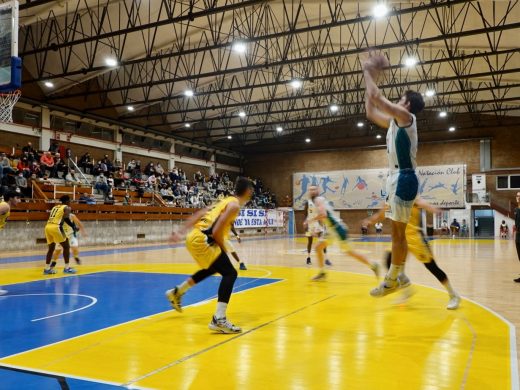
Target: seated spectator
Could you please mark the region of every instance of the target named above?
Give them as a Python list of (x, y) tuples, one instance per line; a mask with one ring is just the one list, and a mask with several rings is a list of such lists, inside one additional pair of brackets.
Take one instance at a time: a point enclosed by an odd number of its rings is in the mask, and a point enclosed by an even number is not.
[(52, 178), (56, 178), (60, 177), (60, 173), (63, 175), (65, 173), (67, 166), (61, 157), (59, 153), (55, 154), (54, 162), (54, 166), (52, 170), (51, 177)]
[(174, 200), (173, 192), (172, 192), (171, 188), (167, 188), (166, 186), (163, 186), (160, 191), (160, 193), (163, 199), (168, 201), (171, 202)]
[(469, 232), (469, 228), (465, 219), (463, 219), (461, 225), (460, 236), (463, 237), (468, 237)]
[(92, 172), (93, 168), (93, 161), (91, 156), (89, 152), (86, 152), (81, 158), (79, 162), (79, 167), (82, 168), (85, 173), (89, 174)]
[(151, 162), (145, 167), (144, 172), (144, 174), (148, 176), (154, 175), (156, 172), (154, 164)]
[(53, 171), (54, 167), (54, 159), (51, 154), (51, 153), (47, 151), (48, 152), (44, 152), (40, 159), (40, 166), (43, 172), (49, 171), (49, 175)]
[(107, 183), (109, 187), (109, 191), (111, 192), (115, 187), (115, 181), (112, 173), (109, 173), (107, 180)]
[(383, 230), (383, 226), (382, 222), (378, 221), (380, 222), (376, 222), (375, 226), (374, 224), (376, 230), (376, 234), (379, 236), (381, 235)]
[(128, 191), (129, 190), (127, 190), (123, 199), (123, 205), (131, 205), (132, 201), (131, 196)]
[(449, 229), (448, 224), (446, 220), (443, 220), (441, 224), (441, 235), (449, 235)]
[(29, 161), (27, 157), (23, 156), (18, 162), (17, 168), (18, 172), (23, 174), (23, 176), (27, 178), (31, 176), (31, 166)]
[(22, 194), (26, 197), (30, 197), (31, 195), (31, 191), (28, 185), (27, 179), (24, 177), (22, 172), (19, 172), (16, 178), (16, 185), (19, 189)]
[(30, 172), (32, 177), (33, 175), (39, 178), (42, 176), (42, 172), (41, 171), (40, 166), (37, 161), (33, 161), (30, 167)]
[(156, 173), (159, 175), (164, 175), (165, 171), (161, 164), (159, 163), (158, 162), (156, 166), (155, 170), (156, 168)]
[(95, 187), (95, 189), (101, 192), (106, 196), (107, 196), (109, 192), (109, 188), (107, 178), (102, 171), (96, 178)]
[(450, 229), (452, 236), (452, 238), (456, 238), (454, 237), (458, 236), (460, 229), (460, 225), (455, 218), (450, 225)]
[(506, 220), (503, 220), (500, 226), (500, 238), (505, 239), (509, 238), (508, 237), (509, 230), (508, 226), (505, 221)]
[(108, 172), (112, 172), (113, 168), (113, 164), (108, 155), (106, 154), (105, 153), (103, 160), (102, 158), (102, 163), (106, 165), (107, 169)]
[(127, 172), (132, 174), (137, 165), (135, 160), (133, 159), (127, 164), (126, 169)]
[(68, 167), (64, 176), (65, 184), (72, 185), (78, 185), (80, 184), (80, 180), (77, 177), (74, 170), (72, 169), (69, 170)]
[(96, 204), (96, 201), (94, 197), (93, 196), (86, 193), (83, 193), (80, 197), (79, 199), (79, 203), (84, 204)]
[(11, 166), (10, 160), (9, 159), (6, 155), (5, 153), (0, 153), (0, 179), (3, 177), (7, 176), (8, 174), (12, 174), (15, 172)]
[(115, 203), (115, 199), (114, 196), (112, 192), (108, 193), (108, 194), (105, 199), (104, 204), (109, 205), (113, 205)]
[(147, 187), (152, 191), (156, 190), (157, 180), (154, 174), (153, 173), (148, 177), (147, 182)]

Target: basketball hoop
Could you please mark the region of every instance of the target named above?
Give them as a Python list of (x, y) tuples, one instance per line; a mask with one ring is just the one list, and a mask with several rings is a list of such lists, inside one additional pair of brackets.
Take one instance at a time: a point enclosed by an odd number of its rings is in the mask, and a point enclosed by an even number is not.
[(15, 91), (0, 93), (0, 122), (9, 123), (13, 122), (12, 116), (12, 112), (15, 105), (19, 99), (21, 95), (21, 90), (13, 90)]

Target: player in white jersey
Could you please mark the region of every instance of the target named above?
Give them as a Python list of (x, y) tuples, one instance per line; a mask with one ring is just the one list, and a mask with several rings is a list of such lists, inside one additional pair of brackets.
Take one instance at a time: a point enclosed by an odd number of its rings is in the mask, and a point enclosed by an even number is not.
[(326, 228), (326, 234), (321, 235), (315, 248), (318, 260), (319, 272), (312, 280), (318, 281), (326, 278), (326, 274), (324, 268), (324, 261), (325, 255), (324, 251), (328, 245), (338, 241), (341, 252), (353, 257), (370, 268), (378, 278), (379, 270), (379, 266), (376, 262), (371, 263), (366, 257), (352, 249), (349, 243), (347, 226), (343, 222), (324, 197), (319, 196), (319, 188), (313, 185), (309, 189), (309, 197), (316, 208), (316, 215), (312, 218), (306, 220), (307, 225), (319, 220)]
[(363, 69), (366, 85), (365, 103), (367, 118), (382, 128), (388, 128), (386, 140), (389, 166), (389, 174), (387, 180), (387, 204), (389, 208), (388, 216), (392, 221), (392, 263), (383, 282), (369, 293), (375, 297), (380, 297), (396, 291), (401, 283), (409, 285), (409, 280), (404, 273), (404, 263), (407, 253), (407, 244), (405, 232), (418, 191), (418, 180), (415, 173), (417, 145), (417, 125), (415, 115), (424, 109), (424, 101), (420, 93), (412, 91), (406, 91), (397, 103), (393, 103), (384, 97), (374, 81), (378, 78), (383, 66), (389, 65), (386, 59), (382, 56), (373, 56), (364, 62)]
[[(70, 221), (72, 222), (73, 226), (71, 226), (66, 223), (62, 226), (66, 237), (68, 238), (69, 244), (73, 254), (76, 264), (80, 265), (81, 261), (79, 257), (79, 249), (78, 232), (85, 235), (86, 233), (83, 225), (77, 216), (71, 213), (69, 216)], [(57, 261), (63, 250), (61, 244), (56, 246), (56, 247), (53, 253), (53, 262)]]
[[(306, 265), (311, 265), (312, 264), (310, 256), (314, 237), (320, 238), (325, 232), (325, 226), (321, 221), (317, 220), (313, 222), (309, 223), (306, 221), (314, 219), (317, 214), (317, 211), (312, 199), (308, 199), (305, 203), (305, 207), (304, 210), (306, 215), (306, 219), (303, 224), (306, 231), (305, 234), (307, 238), (307, 255)], [(325, 261), (325, 265), (330, 266), (333, 264), (326, 258)], [(324, 252), (326, 256), (327, 252), (325, 247)]]

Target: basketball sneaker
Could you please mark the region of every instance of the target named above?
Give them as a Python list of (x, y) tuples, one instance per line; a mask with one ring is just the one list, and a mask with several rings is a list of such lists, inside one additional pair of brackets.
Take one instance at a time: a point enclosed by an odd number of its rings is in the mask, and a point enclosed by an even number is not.
[(410, 286), (411, 286), (411, 282), (409, 278), (404, 274), (401, 274), (398, 276), (399, 288), (406, 288)]
[(399, 305), (407, 303), (410, 298), (416, 293), (416, 290), (410, 285), (406, 287), (401, 287), (401, 294), (395, 299), (393, 303), (397, 305)]
[(66, 267), (68, 268), (64, 268), (63, 272), (69, 274), (76, 274), (76, 270), (75, 269), (71, 267)]
[(325, 261), (325, 265), (328, 266), (332, 266), (333, 265), (329, 259), (326, 259)]
[(321, 271), (310, 280), (312, 281), (322, 281), (326, 279), (326, 273), (322, 271)]
[(395, 292), (399, 290), (400, 286), (398, 279), (391, 284), (390, 285), (389, 280), (385, 279), (379, 286), (375, 288), (370, 291), (370, 295), (374, 297), (382, 297)]
[(54, 269), (56, 268), (50, 268), (48, 269), (44, 269), (43, 274), (48, 275), (52, 274), (56, 274), (58, 272)]
[(378, 263), (374, 262), (374, 264), (373, 262), (370, 268), (374, 273), (377, 279), (379, 280), (380, 276), (380, 265)]
[(9, 291), (5, 290), (0, 287), (0, 296), (3, 295), (7, 294), (8, 292)]
[(459, 308), (461, 300), (460, 296), (456, 295), (452, 295), (454, 296), (450, 296), (450, 299), (448, 304), (446, 308), (449, 310), (455, 310)]
[(311, 265), (312, 263), (311, 262), (311, 258), (309, 257), (307, 257), (306, 262), (307, 265)]
[(208, 326), (209, 329), (214, 331), (217, 332), (226, 334), (241, 333), (242, 331), (241, 327), (236, 326), (227, 320), (227, 318), (225, 317), (218, 319), (214, 316), (213, 316), (211, 321)]
[(239, 266), (239, 269), (242, 270), (247, 270), (247, 268), (245, 264), (246, 263), (241, 262)]
[(515, 281), (513, 282), (520, 283), (520, 277), (516, 279), (513, 280)]
[(179, 312), (182, 312), (182, 307), (181, 302), (182, 294), (179, 294), (177, 286), (173, 289), (167, 290), (165, 294), (167, 298), (171, 304), (173, 309)]

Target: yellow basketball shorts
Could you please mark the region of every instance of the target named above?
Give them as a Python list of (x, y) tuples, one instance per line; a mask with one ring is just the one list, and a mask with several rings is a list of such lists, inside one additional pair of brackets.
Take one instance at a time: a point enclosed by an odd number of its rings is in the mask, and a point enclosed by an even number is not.
[(54, 243), (59, 244), (67, 240), (67, 238), (64, 233), (60, 230), (60, 226), (55, 224), (47, 224), (45, 227), (45, 234), (47, 242), (47, 244), (51, 244)]
[(199, 229), (196, 228), (191, 231), (188, 234), (185, 241), (187, 249), (193, 258), (201, 268), (205, 269), (209, 268), (214, 261), (219, 257), (222, 251), (218, 244), (214, 242), (210, 244), (208, 242), (208, 236), (201, 232)]
[(420, 261), (423, 263), (428, 263), (433, 259), (433, 255), (429, 245), (422, 231), (418, 229), (412, 227), (408, 225), (405, 233), (408, 246), (408, 251), (416, 257)]

